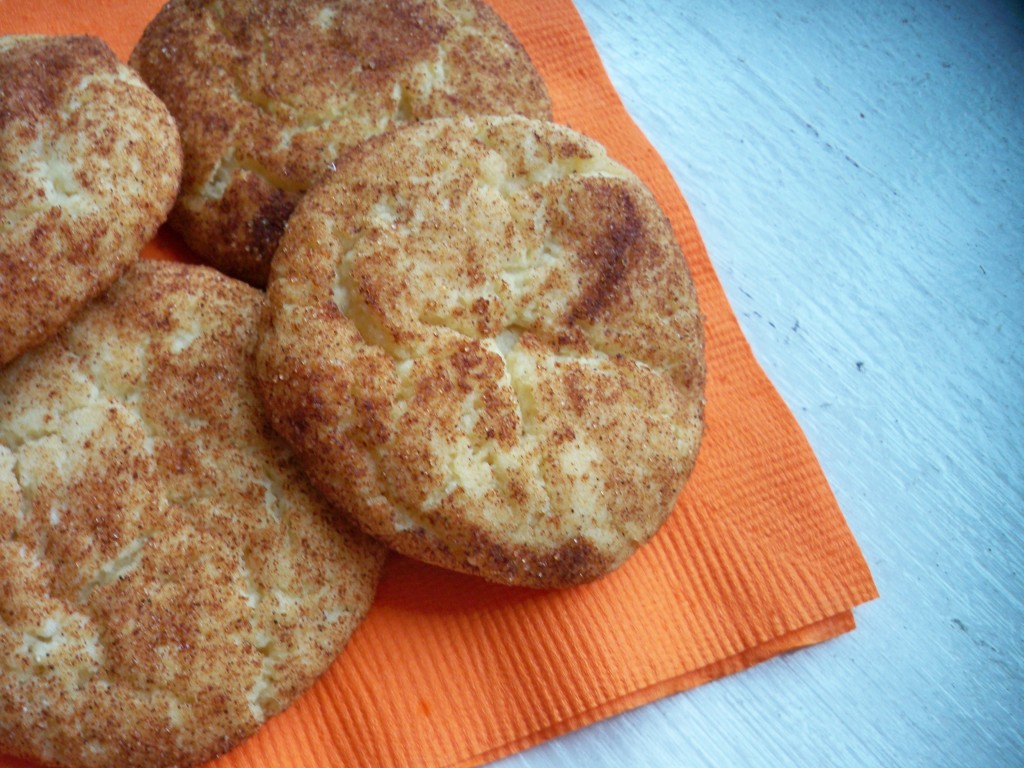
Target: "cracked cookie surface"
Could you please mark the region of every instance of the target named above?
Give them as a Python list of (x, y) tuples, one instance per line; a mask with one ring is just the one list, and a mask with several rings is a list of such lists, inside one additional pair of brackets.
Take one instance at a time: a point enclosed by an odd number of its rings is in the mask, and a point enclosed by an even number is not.
[(520, 113), (533, 117), (549, 117), (550, 103), (543, 85), (524, 49), (496, 14), (480, 0), (208, 0), (171, 0), (148, 26), (130, 61), (171, 109), (181, 129), (185, 150), (184, 187), (170, 219), (189, 245), (204, 261), (260, 287), (265, 283), (269, 263), (286, 220), (303, 192), (347, 148), (394, 125), (443, 115)]
[(261, 293), (207, 268), (143, 260), (57, 336), (0, 371), (0, 751), (67, 766), (160, 766), (197, 764), (231, 748), (306, 690), (336, 657), (371, 605), (383, 549), (360, 533), (339, 526), (263, 418), (251, 373)]
[(116, 281), (167, 217), (177, 192), (182, 168), (182, 153), (177, 130), (167, 109), (130, 68), (120, 63), (105, 42), (89, 37), (11, 36), (0, 38), (0, 365), (50, 337), (89, 301)]
[(644, 185), (593, 141), (559, 125), (516, 117), (427, 121), (371, 140), (355, 150), (301, 202), (286, 230), (271, 272), (257, 361), (259, 385), (274, 427), (294, 446), (315, 484), (365, 530), (406, 555), (501, 582), (539, 587), (565, 586), (593, 579), (616, 567), (661, 527), (693, 466), (702, 430), (704, 368), (702, 322), (685, 260), (666, 219)]

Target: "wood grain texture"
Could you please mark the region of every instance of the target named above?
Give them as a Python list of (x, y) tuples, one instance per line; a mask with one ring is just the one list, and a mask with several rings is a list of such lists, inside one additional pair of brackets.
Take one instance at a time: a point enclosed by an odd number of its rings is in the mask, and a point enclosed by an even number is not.
[(850, 6), (793, 1), (764, 3), (577, 0), (577, 4), (625, 106), (671, 168), (698, 221), (712, 260), (755, 353), (805, 429), (868, 560), (884, 598), (858, 610), (859, 631), (564, 737), (501, 763), (509, 768), (562, 765), (745, 766), (1021, 765), (1024, 758), (1020, 724), (1024, 719), (1024, 440), (1024, 147), (1024, 17), (1018, 3), (861, 3)]

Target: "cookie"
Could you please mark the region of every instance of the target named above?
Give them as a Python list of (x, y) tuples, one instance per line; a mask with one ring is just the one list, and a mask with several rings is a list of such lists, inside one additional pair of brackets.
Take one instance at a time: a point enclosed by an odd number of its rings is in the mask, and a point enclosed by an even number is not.
[(183, 165), (178, 132), (167, 109), (130, 68), (120, 63), (105, 42), (89, 37), (11, 36), (0, 38), (0, 366), (53, 335), (91, 299), (110, 286), (139, 255), (142, 248), (166, 218), (176, 195)]
[(274, 426), (297, 451), (309, 475), (325, 495), (368, 532), (404, 554), (494, 581), (536, 587), (568, 586), (595, 578), (617, 567), (661, 526), (693, 466), (702, 430), (704, 366), (702, 320), (683, 254), (660, 208), (642, 183), (595, 142), (563, 126), (517, 117), (432, 120), (375, 138), (354, 150), (298, 205), (273, 262), (257, 360), (258, 382)]
[(178, 122), (186, 151), (182, 193), (171, 216), (172, 224), (203, 261), (260, 287), (265, 284), (269, 263), (286, 220), (304, 191), (345, 149), (392, 126), (431, 117), (495, 113), (548, 117), (551, 106), (542, 82), (522, 46), (496, 14), (480, 0), (401, 0), (393, 3), (374, 0), (171, 0), (148, 26), (129, 61), (168, 105)]
[(140, 262), (55, 337), (0, 371), (0, 751), (63, 766), (175, 766), (197, 764), (231, 748), (307, 689), (339, 653), (367, 611), (375, 590), (383, 549), (362, 534), (339, 527), (262, 417), (251, 369), (262, 294), (209, 268), (148, 261)]

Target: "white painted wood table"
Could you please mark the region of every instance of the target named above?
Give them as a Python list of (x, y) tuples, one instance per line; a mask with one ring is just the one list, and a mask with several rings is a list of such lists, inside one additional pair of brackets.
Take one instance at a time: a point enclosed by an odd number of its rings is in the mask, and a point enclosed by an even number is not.
[(1011, 1), (893, 2), (576, 0), (625, 106), (668, 163), (691, 207), (727, 294), (756, 355), (810, 439), (877, 581), (882, 598), (857, 609), (858, 631), (596, 725), (503, 761), (504, 768), (565, 766), (1024, 766), (1024, 8)]

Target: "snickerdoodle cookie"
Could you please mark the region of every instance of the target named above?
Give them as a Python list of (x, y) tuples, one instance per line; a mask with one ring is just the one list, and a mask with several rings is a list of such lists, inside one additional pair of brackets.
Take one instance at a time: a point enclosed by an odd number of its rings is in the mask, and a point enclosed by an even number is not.
[(231, 748), (305, 691), (338, 654), (367, 611), (374, 594), (383, 548), (365, 536), (338, 526), (263, 418), (250, 371), (263, 295), (208, 268), (142, 260), (49, 342), (28, 352), (0, 372), (0, 751), (64, 766), (176, 766), (197, 764)]
[(167, 109), (130, 68), (120, 63), (106, 44), (92, 37), (9, 36), (0, 38), (0, 365), (50, 337), (90, 300), (111, 285), (133, 261), (169, 213), (177, 192), (183, 165), (178, 132)]
[(533, 117), (548, 117), (551, 102), (525, 50), (498, 16), (481, 0), (171, 0), (147, 27), (130, 60), (179, 121), (185, 152), (185, 169), (181, 195), (170, 218), (191, 248), (208, 264), (262, 287), (282, 228), (301, 194), (345, 149), (396, 124), (438, 116), (521, 113)]
[(407, 555), (500, 582), (540, 587), (569, 585), (595, 578), (618, 566), (663, 524), (694, 464), (702, 429), (704, 368), (702, 322), (684, 255), (647, 187), (592, 140), (559, 125), (516, 117), (431, 120), (372, 139), (339, 161), (338, 169), (304, 197), (286, 229), (271, 272), (257, 364), (260, 387), (273, 425), (295, 448), (314, 483), (365, 530)]

